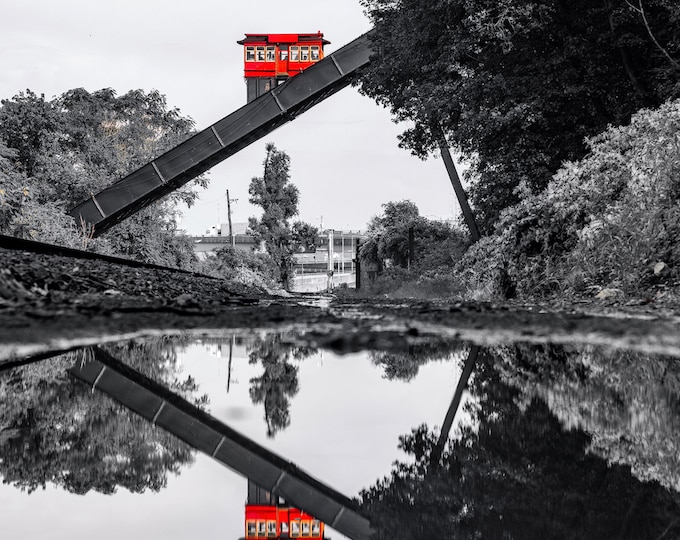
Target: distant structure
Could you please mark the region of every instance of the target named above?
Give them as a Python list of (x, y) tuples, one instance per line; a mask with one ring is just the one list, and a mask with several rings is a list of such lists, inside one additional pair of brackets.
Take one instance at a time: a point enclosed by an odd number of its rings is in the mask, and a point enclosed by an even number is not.
[(247, 223), (232, 223), (233, 237), (230, 237), (228, 224), (221, 224), (206, 231), (205, 235), (192, 237), (195, 252), (199, 258), (204, 258), (210, 253), (222, 248), (230, 245), (239, 250), (251, 252), (263, 249), (253, 235), (247, 234)]
[(244, 46), (244, 75), (247, 86), (247, 103), (268, 92), (282, 82), (300, 73), (324, 57), (324, 46), (331, 43), (323, 38), (323, 32), (300, 34), (248, 34), (236, 43)]
[[(354, 261), (357, 243), (366, 237), (359, 231), (331, 230), (322, 231), (317, 237), (314, 250), (301, 250), (294, 255), (297, 274), (325, 272), (328, 268), (329, 254), (329, 238), (332, 238), (332, 244), (331, 255), (335, 272), (349, 272), (354, 270)], [(227, 224), (222, 224), (207, 230), (205, 235), (192, 237), (195, 252), (199, 258), (205, 258), (210, 253), (230, 245), (237, 249), (245, 251), (264, 251), (265, 247), (256, 241), (255, 237), (247, 233), (247, 223), (232, 223), (232, 229), (234, 234), (233, 239), (229, 236), (229, 229)]]

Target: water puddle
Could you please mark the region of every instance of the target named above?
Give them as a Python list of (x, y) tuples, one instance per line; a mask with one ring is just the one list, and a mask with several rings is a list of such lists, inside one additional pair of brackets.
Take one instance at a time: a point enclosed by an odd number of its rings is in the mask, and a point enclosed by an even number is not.
[(516, 343), (490, 346), (428, 336), (395, 345), (375, 339), (373, 349), (320, 348), (308, 333), (226, 332), (149, 336), (77, 347), (60, 354), (17, 358), (0, 365), (0, 498), (3, 508), (3, 536), (10, 538), (124, 538), (367, 538), (680, 538), (680, 366), (678, 358), (588, 345)]

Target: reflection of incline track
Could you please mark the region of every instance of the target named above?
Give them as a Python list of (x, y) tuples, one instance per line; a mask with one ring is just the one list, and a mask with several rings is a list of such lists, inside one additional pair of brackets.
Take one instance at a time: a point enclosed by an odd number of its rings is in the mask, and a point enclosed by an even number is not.
[(98, 235), (165, 195), (175, 190), (250, 144), (266, 135), (350, 84), (353, 74), (368, 63), (371, 52), (369, 32), (351, 42), (299, 74), (204, 130), (83, 202), (71, 210), (70, 214), (80, 223), (81, 219), (94, 226), (94, 234)]
[(368, 540), (373, 532), (368, 519), (357, 511), (357, 503), (303, 471), (294, 464), (271, 452), (162, 386), (120, 362), (102, 349), (95, 347), (93, 359), (73, 367), (68, 372), (75, 378), (99, 390), (159, 427), (173, 434), (193, 447), (248, 478), (268, 491), (274, 491), (298, 508), (323, 521), (341, 533), (355, 540)]

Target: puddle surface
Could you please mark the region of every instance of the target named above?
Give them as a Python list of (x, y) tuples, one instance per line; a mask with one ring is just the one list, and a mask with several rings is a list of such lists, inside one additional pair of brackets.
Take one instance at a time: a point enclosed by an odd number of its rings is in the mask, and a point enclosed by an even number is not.
[[(366, 538), (363, 518), (377, 538), (679, 538), (680, 529), (680, 359), (590, 346), (519, 344), (481, 347), (449, 340), (421, 340), (400, 350), (372, 350), (342, 354), (317, 348), (288, 334), (266, 333), (213, 337), (158, 337), (90, 347), (22, 365), (6, 366), (0, 372), (0, 463), (3, 536), (10, 538), (145, 538), (241, 538), (246, 535), (247, 511), (254, 522), (251, 533), (260, 530), (251, 508), (258, 482), (269, 483), (290, 507), (306, 510), (309, 523), (326, 522), (325, 535), (334, 538)], [(312, 525), (295, 530), (310, 537), (319, 529)]]

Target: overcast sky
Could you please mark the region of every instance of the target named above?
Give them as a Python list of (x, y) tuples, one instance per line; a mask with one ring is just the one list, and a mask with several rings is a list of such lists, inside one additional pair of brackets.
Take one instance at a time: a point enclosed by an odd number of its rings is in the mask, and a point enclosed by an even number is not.
[[(205, 0), (186, 2), (150, 0), (117, 0), (108, 3), (89, 0), (3, 0), (0, 15), (0, 98), (10, 98), (26, 88), (49, 99), (73, 88), (83, 87), (90, 92), (111, 87), (120, 95), (132, 89), (157, 90), (166, 96), (169, 106), (194, 119), (199, 129), (204, 129), (245, 104), (246, 92), (242, 68), (242, 47), (235, 42), (249, 32), (293, 33), (322, 31), (331, 44), (325, 49), (328, 54), (371, 28), (358, 0), (266, 0), (244, 2)], [(181, 226), (194, 235), (227, 220), (225, 191), (229, 188), (234, 222), (243, 222), (260, 211), (248, 203), (248, 183), (253, 176), (261, 176), (266, 142), (272, 142), (291, 157), (291, 181), (300, 189), (300, 218), (315, 225), (340, 229), (363, 229), (370, 217), (380, 213), (382, 203), (411, 198), (424, 216), (448, 219), (458, 214), (458, 207), (441, 158), (421, 161), (398, 147), (396, 135), (405, 128), (391, 122), (390, 113), (349, 87), (210, 170), (210, 187), (201, 193), (199, 203), (185, 213)]]

